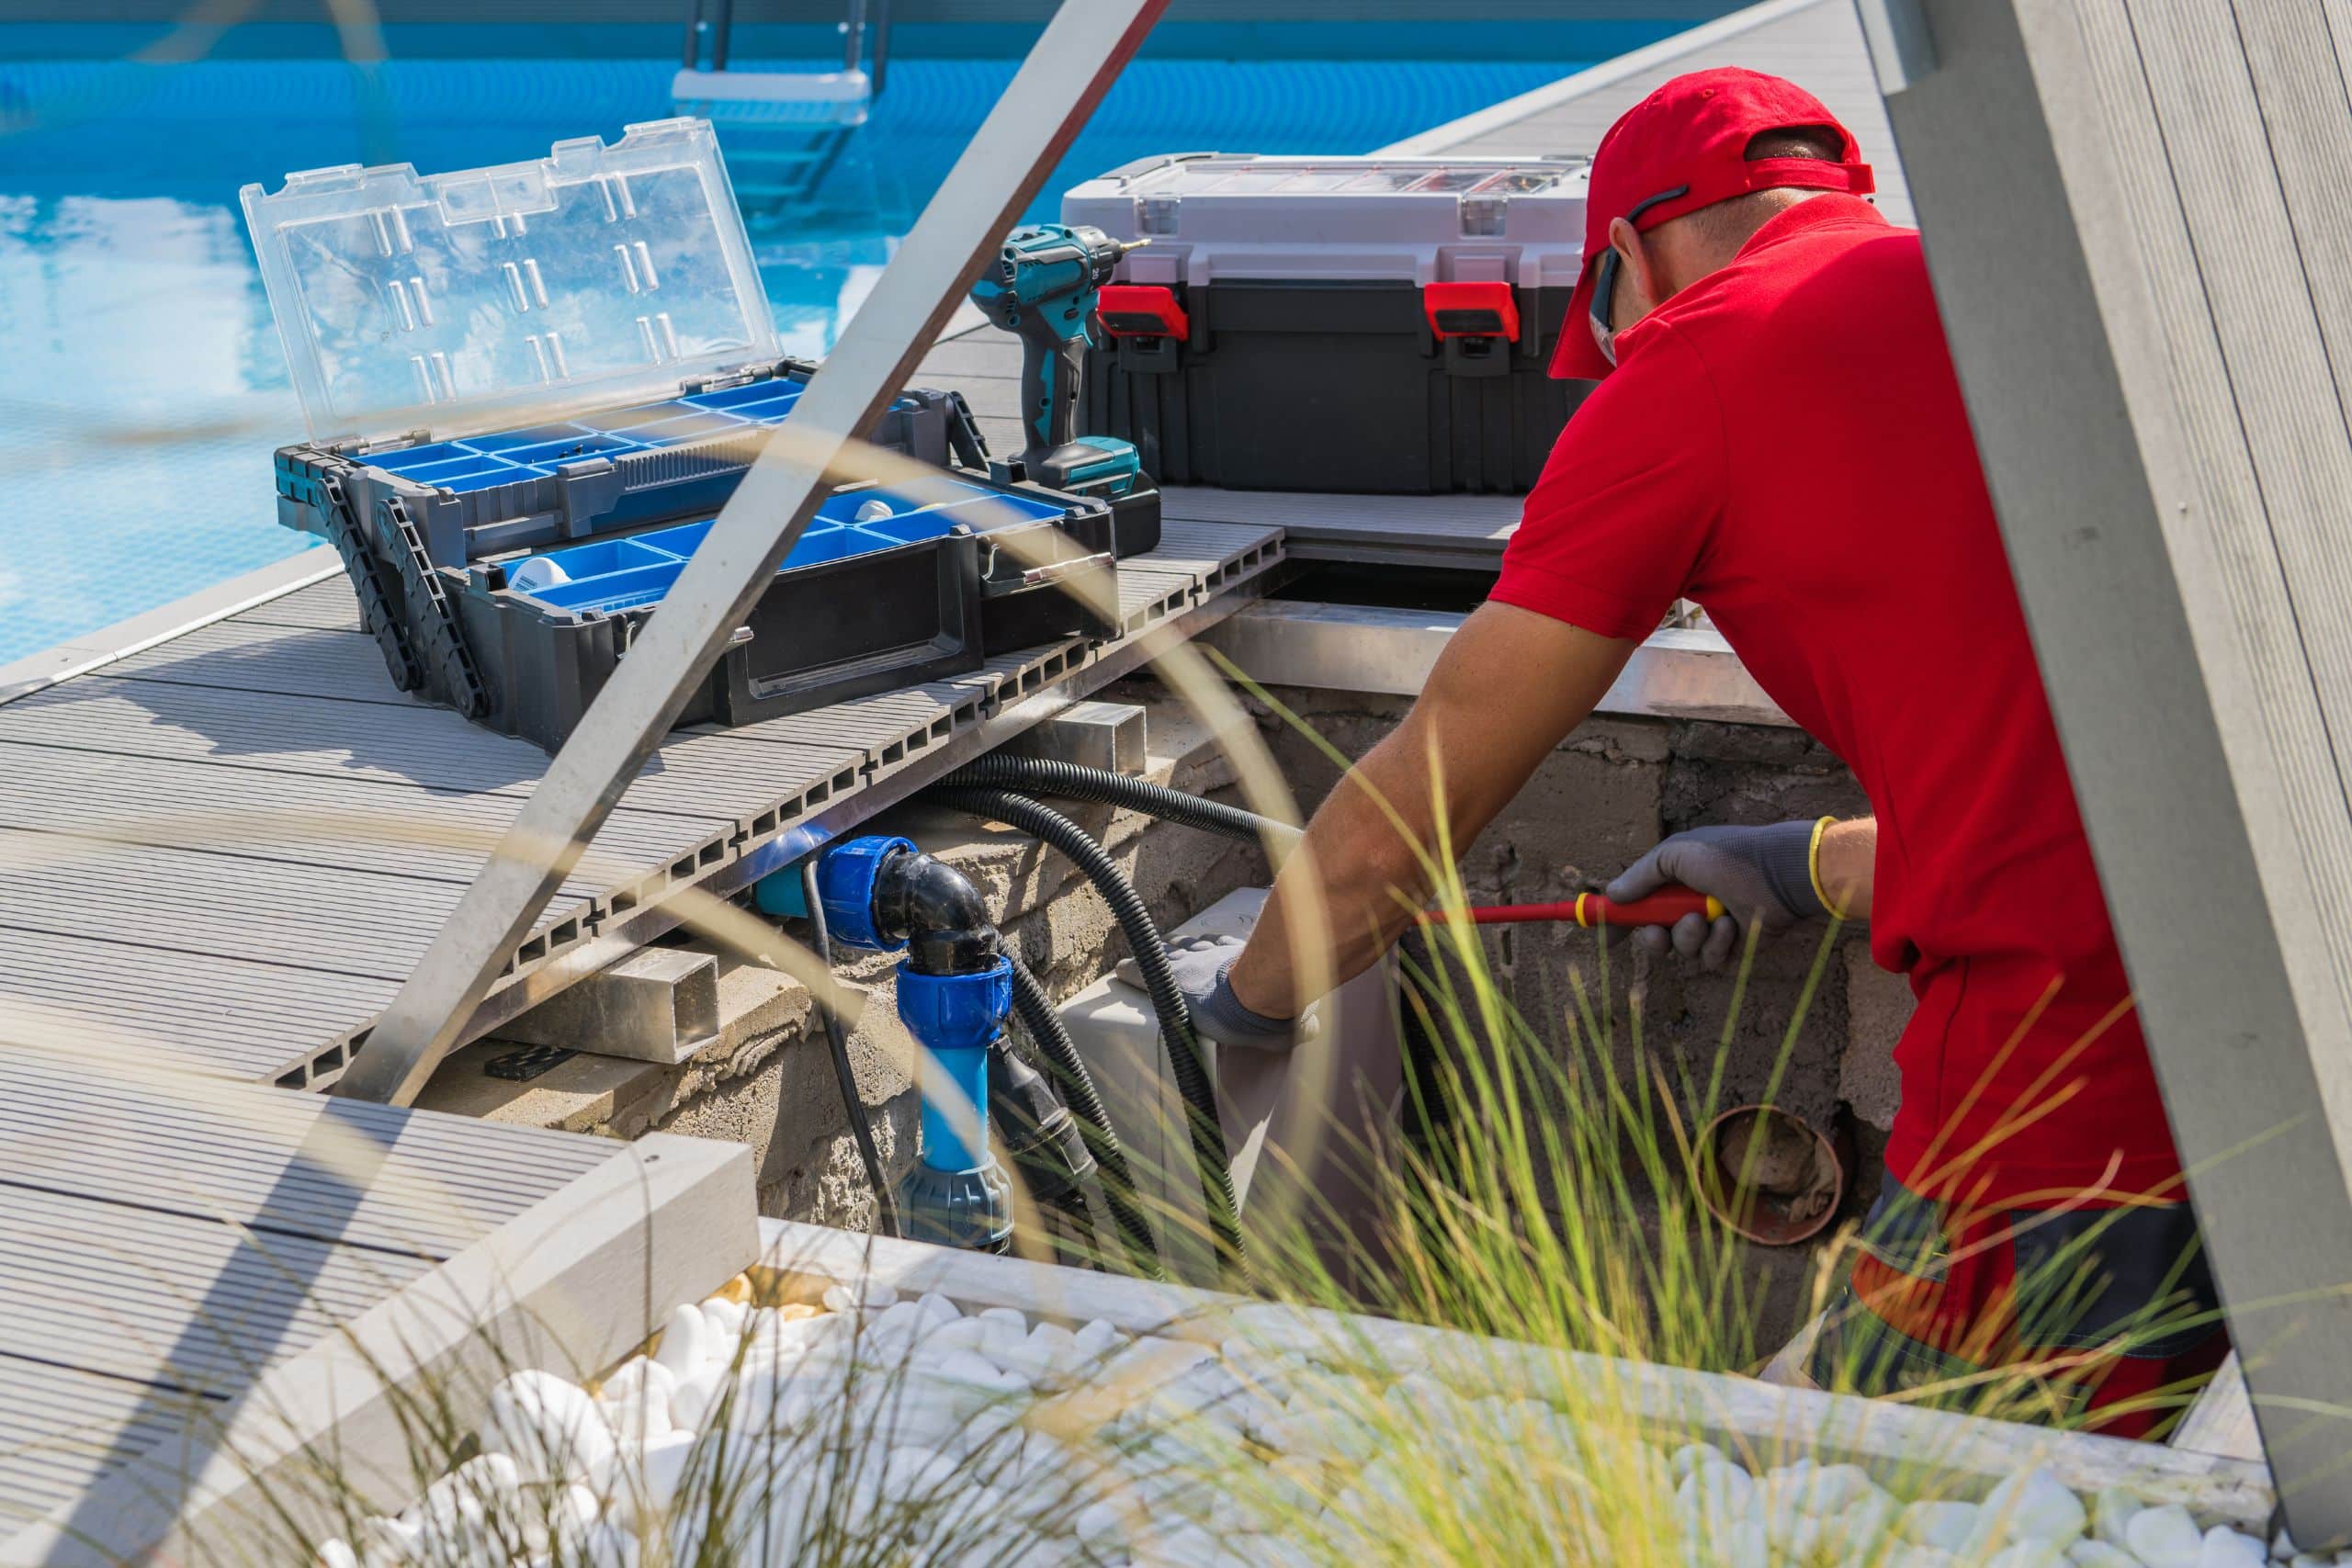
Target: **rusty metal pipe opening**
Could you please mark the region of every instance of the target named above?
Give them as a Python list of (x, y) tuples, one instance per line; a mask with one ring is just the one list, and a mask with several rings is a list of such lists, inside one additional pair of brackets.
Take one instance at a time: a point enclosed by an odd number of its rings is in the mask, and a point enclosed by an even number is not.
[(1851, 1131), (1841, 1122), (1826, 1134), (1788, 1111), (1771, 1106), (1747, 1105), (1722, 1112), (1706, 1126), (1699, 1148), (1698, 1193), (1711, 1213), (1745, 1238), (1772, 1247), (1794, 1245), (1819, 1234), (1838, 1212), (1850, 1185), (1855, 1154)]

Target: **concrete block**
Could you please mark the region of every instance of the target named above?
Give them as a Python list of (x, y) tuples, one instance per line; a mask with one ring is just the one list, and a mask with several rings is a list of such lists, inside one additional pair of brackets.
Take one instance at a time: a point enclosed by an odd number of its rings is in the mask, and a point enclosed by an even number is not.
[(611, 1056), (670, 1065), (686, 1060), (712, 1043), (719, 1031), (718, 962), (714, 953), (690, 948), (660, 946), (639, 950), (501, 1027), (497, 1037), (526, 1043), (555, 1045)]
[(1847, 1040), (1839, 1071), (1838, 1093), (1860, 1121), (1883, 1132), (1891, 1129), (1899, 1099), (1899, 1077), (1891, 1054), (1916, 1006), (1907, 978), (1879, 968), (1860, 941), (1847, 943), (1843, 953), (1847, 974)]
[(1130, 774), (1144, 773), (1148, 757), (1147, 711), (1140, 704), (1087, 700), (1072, 704), (1012, 739), (1002, 749), (1009, 754), (1037, 757)]

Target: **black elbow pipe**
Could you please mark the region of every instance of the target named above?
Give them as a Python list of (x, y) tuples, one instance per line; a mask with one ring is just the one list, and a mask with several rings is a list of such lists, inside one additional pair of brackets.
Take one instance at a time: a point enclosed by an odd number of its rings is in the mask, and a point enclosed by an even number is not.
[(1298, 840), (1300, 829), (1239, 807), (1212, 801), (1122, 773), (1052, 759), (990, 753), (963, 766), (943, 781), (946, 785), (1005, 787), (1035, 795), (1109, 805), (1246, 842), (1287, 848)]
[(873, 909), (876, 927), (888, 936), (908, 940), (909, 961), (919, 974), (966, 975), (987, 969), (999, 956), (1000, 939), (980, 890), (958, 870), (920, 851), (903, 850), (888, 857), (878, 868), (874, 884)]
[(1168, 1048), (1176, 1086), (1186, 1106), (1190, 1142), (1202, 1187), (1212, 1239), (1234, 1269), (1247, 1271), (1238, 1213), (1213, 1080), (1182, 992), (1178, 989), (1164, 941), (1139, 896), (1103, 848), (1075, 823), (1037, 801), (999, 788), (936, 787), (924, 797), (987, 819), (1001, 821), (1052, 846), (1074, 863), (1109, 905), (1141, 970)]
[(1038, 1053), (1075, 1122), (1077, 1133), (1101, 1176), (1102, 1197), (1113, 1224), (1129, 1256), (1131, 1267), (1148, 1279), (1162, 1277), (1156, 1240), (1138, 1203), (1133, 1174), (1115, 1135), (1092, 1077), (1044, 988), (1020, 957), (1008, 948), (1006, 955), (1012, 966), (1013, 1010)]

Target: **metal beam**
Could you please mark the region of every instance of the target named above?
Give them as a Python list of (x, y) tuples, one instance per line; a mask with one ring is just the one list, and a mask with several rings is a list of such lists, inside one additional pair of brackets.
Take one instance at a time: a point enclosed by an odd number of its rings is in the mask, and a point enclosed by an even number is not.
[(901, 389), (989, 255), (1035, 194), (1168, 0), (1069, 0), (1057, 13), (801, 398), (785, 437), (774, 440), (742, 481), (627, 660), (594, 705), (337, 1086), (338, 1095), (408, 1104), (454, 1043), (512, 951), (746, 615), (826, 493), (825, 469)]
[(2330, 342), (2349, 288), (2338, 182), (2352, 120), (2322, 6), (2280, 0), (1925, 0), (1930, 63), (1887, 98), (1996, 507), (2290, 1532), (2306, 1550), (2352, 1539), (2352, 580), (2342, 571), (2341, 517), (2352, 461)]

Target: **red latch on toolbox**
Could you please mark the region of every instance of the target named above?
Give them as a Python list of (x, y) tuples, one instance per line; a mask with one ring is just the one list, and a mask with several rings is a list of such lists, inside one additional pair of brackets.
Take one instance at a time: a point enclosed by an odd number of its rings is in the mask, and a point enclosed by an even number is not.
[(1520, 333), (1520, 318), (1511, 286), (1499, 280), (1430, 282), (1422, 288), (1424, 311), (1434, 334), (1441, 339), (1496, 335), (1516, 343)]
[(1122, 285), (1103, 285), (1099, 293), (1098, 313), (1107, 333), (1118, 337), (1162, 336), (1184, 340), (1189, 334), (1189, 318), (1170, 289), (1164, 286)]

